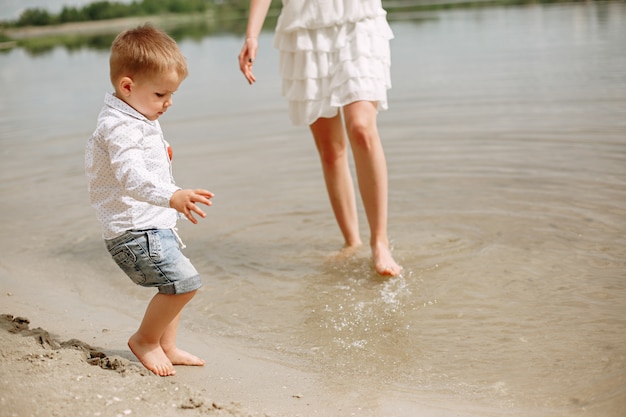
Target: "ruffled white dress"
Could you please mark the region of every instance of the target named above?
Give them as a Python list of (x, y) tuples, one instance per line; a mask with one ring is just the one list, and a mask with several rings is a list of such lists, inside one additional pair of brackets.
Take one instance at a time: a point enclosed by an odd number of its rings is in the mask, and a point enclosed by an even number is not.
[(274, 45), (280, 52), (280, 72), (283, 80), (282, 93), (289, 101), (289, 117), (295, 125), (309, 125), (321, 117), (334, 117), (341, 107), (359, 100), (377, 101), (379, 110), (387, 110), (387, 90), (391, 88), (390, 71), (390, 51), (389, 42), (393, 35), (380, 0), (283, 0), (283, 6), (276, 27)]

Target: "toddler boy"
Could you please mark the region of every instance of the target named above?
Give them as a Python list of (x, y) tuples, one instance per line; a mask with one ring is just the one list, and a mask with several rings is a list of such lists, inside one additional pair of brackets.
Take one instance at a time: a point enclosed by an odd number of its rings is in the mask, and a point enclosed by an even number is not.
[(187, 62), (173, 39), (160, 30), (148, 25), (121, 32), (112, 43), (110, 59), (110, 75), (115, 94), (106, 93), (104, 106), (99, 115), (96, 129), (86, 145), (85, 164), (90, 199), (101, 225), (106, 246), (118, 266), (138, 285), (157, 288), (158, 292), (150, 301), (139, 329), (127, 341), (130, 349), (146, 368), (160, 376), (175, 375), (174, 365), (204, 365), (204, 360), (178, 348), (176, 344), (177, 331), (183, 308), (202, 285), (198, 272), (181, 251), (182, 243), (176, 232), (177, 210), (196, 225), (194, 213), (203, 218), (207, 216), (195, 203), (201, 203), (210, 206), (213, 193), (203, 189), (182, 189), (174, 183), (167, 143), (164, 138), (158, 120), (172, 104), (172, 96), (188, 73)]

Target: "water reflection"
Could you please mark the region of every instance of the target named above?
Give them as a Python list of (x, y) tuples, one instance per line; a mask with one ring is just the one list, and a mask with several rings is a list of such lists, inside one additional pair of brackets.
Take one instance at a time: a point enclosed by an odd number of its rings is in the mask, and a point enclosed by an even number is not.
[[(199, 41), (206, 37), (227, 34), (241, 36), (245, 33), (247, 21), (245, 12), (239, 12), (240, 16), (234, 16), (230, 13), (222, 15), (218, 10), (217, 14), (197, 17), (183, 18), (181, 23), (174, 20), (165, 20), (162, 25), (177, 41), (190, 40)], [(17, 45), (32, 55), (36, 55), (48, 52), (57, 47), (62, 47), (70, 51), (74, 51), (82, 49), (108, 50), (116, 33), (100, 33), (91, 35), (79, 33), (67, 33), (61, 32), (57, 35), (51, 35), (42, 37), (19, 39)], [(576, 21), (575, 26), (581, 34), (589, 30), (588, 25), (605, 25), (611, 20), (626, 20), (621, 9), (615, 7), (614, 2), (599, 2), (593, 5), (595, 12), (595, 19), (591, 20), (591, 15), (585, 11), (573, 16)], [(400, 5), (394, 4), (394, 8), (390, 9), (388, 16), (390, 22), (411, 22), (418, 24), (438, 19), (437, 6), (430, 10), (418, 1)], [(278, 11), (276, 10), (269, 14), (264, 27), (266, 31), (271, 31), (275, 25)], [(526, 7), (534, 7), (535, 12), (542, 14), (545, 10), (532, 2)], [(491, 17), (490, 8), (477, 3), (475, 7), (480, 11), (483, 7), (487, 11), (487, 15)], [(480, 21), (487, 17), (478, 12), (473, 16)], [(0, 53), (6, 53), (6, 49), (0, 48)], [(503, 8), (501, 13), (506, 13), (507, 8)]]
[[(78, 34), (59, 34), (61, 35), (22, 39), (17, 44), (32, 56), (35, 56), (49, 52), (58, 47), (64, 48), (71, 52), (83, 49), (91, 49), (100, 51), (104, 51), (108, 50), (117, 33), (107, 33), (103, 34), (90, 35)], [(167, 28), (168, 33), (178, 42), (189, 40), (199, 41), (207, 37), (222, 34), (233, 34), (240, 35), (245, 33), (245, 29), (246, 21), (241, 19), (229, 19), (231, 20), (215, 21), (203, 20), (180, 26), (176, 26)]]

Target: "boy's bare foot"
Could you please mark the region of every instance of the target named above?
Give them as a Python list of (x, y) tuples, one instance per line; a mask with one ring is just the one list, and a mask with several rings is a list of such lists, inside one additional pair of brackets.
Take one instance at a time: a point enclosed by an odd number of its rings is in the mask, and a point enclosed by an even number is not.
[(399, 275), (402, 270), (402, 266), (398, 265), (391, 255), (391, 251), (387, 245), (378, 244), (372, 246), (372, 251), (376, 272), (381, 275), (386, 276), (395, 276)]
[(159, 344), (154, 345), (141, 343), (136, 333), (128, 340), (128, 345), (133, 353), (148, 370), (159, 376), (173, 376), (176, 372), (171, 362)]
[(205, 361), (198, 357), (176, 347), (175, 348), (164, 353), (169, 359), (173, 365), (201, 366), (205, 366)]

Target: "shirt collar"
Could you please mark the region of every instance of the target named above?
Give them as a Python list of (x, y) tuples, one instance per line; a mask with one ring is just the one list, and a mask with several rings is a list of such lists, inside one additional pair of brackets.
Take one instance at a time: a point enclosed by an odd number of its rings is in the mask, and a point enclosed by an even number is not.
[(106, 93), (105, 95), (104, 104), (114, 109), (127, 114), (137, 119), (151, 123), (152, 122), (125, 102), (117, 97), (111, 93)]

